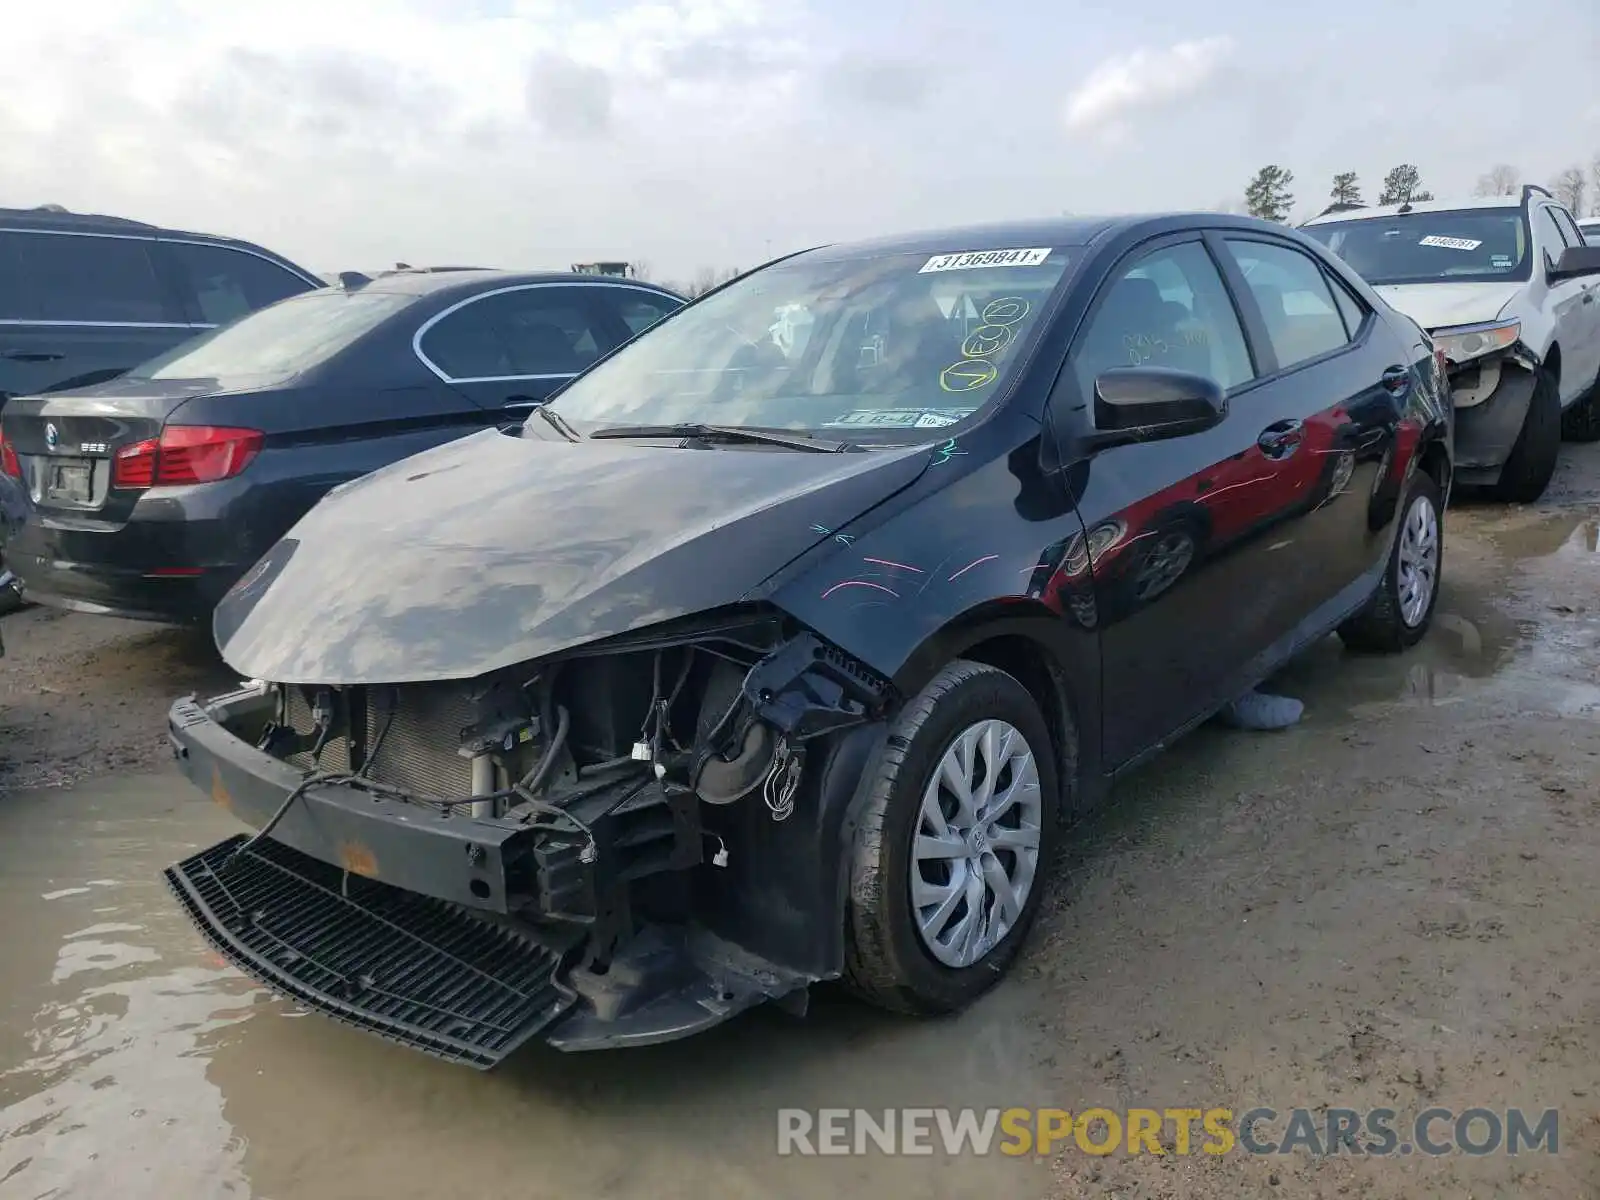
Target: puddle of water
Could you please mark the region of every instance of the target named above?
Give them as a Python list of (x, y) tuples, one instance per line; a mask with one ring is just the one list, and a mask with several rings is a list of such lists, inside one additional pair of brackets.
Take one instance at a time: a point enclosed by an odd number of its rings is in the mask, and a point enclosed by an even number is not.
[(1468, 540), (1489, 547), (1489, 555), (1449, 557), (1432, 628), (1422, 643), (1400, 656), (1347, 656), (1336, 638), (1326, 640), (1283, 671), (1274, 685), (1325, 711), (1343, 712), (1357, 719), (1383, 719), (1404, 708), (1437, 707), (1484, 701), (1519, 710), (1568, 717), (1600, 717), (1600, 686), (1593, 682), (1600, 659), (1600, 517), (1585, 513), (1469, 512), (1463, 522)]
[(162, 866), (235, 830), (233, 822), (169, 775), (0, 800), (0, 945), (5, 946), (7, 987), (0, 1028), (0, 1196), (169, 1200), (171, 1196), (335, 1198), (540, 1197), (833, 1197), (871, 1192), (939, 1197), (1038, 1196), (1049, 1186), (1044, 1165), (1001, 1158), (779, 1158), (778, 1108), (1074, 1105), (1049, 1086), (1036, 991), (1018, 980), (955, 1021), (910, 1023), (825, 995), (804, 1022), (764, 1010), (690, 1042), (614, 1053), (565, 1056), (535, 1048), (488, 1075), (441, 1063), (288, 1007), (218, 962), (179, 913), (158, 876)]

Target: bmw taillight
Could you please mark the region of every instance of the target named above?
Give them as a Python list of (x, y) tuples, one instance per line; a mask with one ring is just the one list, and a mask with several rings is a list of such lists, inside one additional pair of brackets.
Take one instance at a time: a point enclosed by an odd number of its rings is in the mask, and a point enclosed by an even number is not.
[(111, 486), (118, 489), (141, 489), (153, 486), (158, 445), (157, 439), (149, 439), (144, 441), (121, 447), (114, 453)]
[(5, 437), (4, 433), (0, 430), (0, 471), (7, 476), (18, 479), (22, 479), (22, 472), (19, 460), (12, 445)]
[(261, 431), (240, 428), (208, 426), (168, 426), (159, 437), (120, 448), (113, 457), (112, 487), (129, 489), (209, 483), (231, 478), (241, 473), (260, 451), (265, 437)]

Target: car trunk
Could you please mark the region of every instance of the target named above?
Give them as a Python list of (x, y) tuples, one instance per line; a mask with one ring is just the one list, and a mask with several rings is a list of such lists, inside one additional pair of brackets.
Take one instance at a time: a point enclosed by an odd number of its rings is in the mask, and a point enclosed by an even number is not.
[(128, 517), (142, 489), (115, 489), (111, 486), (114, 457), (119, 449), (158, 437), (171, 414), (189, 399), (217, 390), (214, 381), (157, 381), (128, 379), (100, 385), (82, 395), (69, 392), (15, 398), (7, 403), (0, 417), (0, 430), (19, 460), (24, 484), (33, 503), (44, 514), (119, 523)]

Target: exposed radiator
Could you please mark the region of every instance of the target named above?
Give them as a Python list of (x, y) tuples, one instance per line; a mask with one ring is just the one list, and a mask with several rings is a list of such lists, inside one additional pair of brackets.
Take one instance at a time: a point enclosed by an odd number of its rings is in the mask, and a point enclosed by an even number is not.
[[(364, 740), (370, 749), (381, 734), (382, 740), (367, 773), (372, 779), (416, 793), (445, 798), (465, 797), (471, 793), (470, 762), (457, 753), (461, 731), (474, 720), (473, 703), (461, 685), (412, 684), (395, 686), (374, 686), (367, 689), (367, 716)], [(315, 723), (311, 708), (298, 687), (288, 687), (288, 722), (297, 732), (308, 733)], [(349, 741), (342, 736), (330, 739), (318, 763), (323, 770), (349, 771)], [(313, 766), (308, 751), (287, 760), (308, 770)]]

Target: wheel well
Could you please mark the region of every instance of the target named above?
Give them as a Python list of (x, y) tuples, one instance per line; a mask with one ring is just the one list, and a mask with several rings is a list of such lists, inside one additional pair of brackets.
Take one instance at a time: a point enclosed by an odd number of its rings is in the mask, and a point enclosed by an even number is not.
[(1430, 476), (1438, 486), (1441, 496), (1449, 495), (1451, 470), (1448, 456), (1440, 443), (1434, 442), (1424, 447), (1419, 464), (1420, 469)]
[(1543, 364), (1558, 384), (1560, 380), (1561, 354), (1559, 344), (1553, 343), (1544, 358)]
[(994, 637), (971, 646), (960, 654), (961, 658), (984, 663), (1011, 674), (1028, 691), (1043, 714), (1049, 729), (1056, 762), (1064, 815), (1074, 811), (1077, 803), (1079, 752), (1077, 729), (1082, 728), (1073, 713), (1065, 680), (1045, 647), (1025, 636), (1010, 634)]

